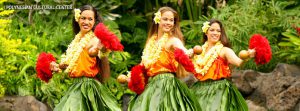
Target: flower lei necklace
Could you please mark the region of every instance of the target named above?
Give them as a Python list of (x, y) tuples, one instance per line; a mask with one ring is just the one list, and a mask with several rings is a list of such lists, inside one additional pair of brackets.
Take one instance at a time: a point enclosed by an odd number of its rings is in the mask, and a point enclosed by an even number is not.
[(204, 42), (206, 43), (202, 46), (203, 52), (202, 51), (201, 55), (196, 56), (194, 60), (194, 61), (196, 65), (195, 64), (196, 73), (200, 73), (202, 75), (206, 74), (208, 70), (211, 66), (212, 64), (218, 56), (220, 52), (223, 47), (223, 45), (220, 41), (216, 43), (215, 46), (213, 46), (207, 53), (208, 43), (209, 42)]
[(68, 50), (67, 48), (66, 54), (62, 55), (61, 63), (66, 64), (68, 64), (68, 66), (65, 71), (67, 73), (71, 71), (77, 64), (75, 63), (77, 60), (84, 47), (86, 46), (92, 37), (94, 37), (94, 33), (91, 31), (90, 31), (83, 36), (85, 37), (81, 37), (81, 32), (80, 32), (76, 35), (74, 39), (68, 47)]
[(143, 54), (142, 57), (142, 62), (147, 69), (150, 65), (151, 65), (156, 62), (159, 57), (162, 50), (163, 45), (167, 42), (168, 38), (168, 34), (166, 33), (164, 33), (164, 34), (160, 40), (158, 40), (158, 43), (156, 43), (157, 35), (152, 36), (149, 40), (149, 41), (146, 46), (142, 54)]

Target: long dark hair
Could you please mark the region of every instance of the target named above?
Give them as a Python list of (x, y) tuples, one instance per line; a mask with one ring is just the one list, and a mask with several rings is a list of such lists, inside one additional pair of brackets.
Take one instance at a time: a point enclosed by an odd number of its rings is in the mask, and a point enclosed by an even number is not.
[[(227, 47), (230, 47), (230, 44), (228, 39), (224, 28), (221, 22), (222, 21), (220, 21), (216, 19), (212, 19), (208, 21), (210, 22), (209, 23), (210, 27), (213, 23), (218, 23), (220, 25), (221, 31), (221, 35), (220, 40), (223, 45)], [(203, 42), (204, 44), (207, 40), (208, 39), (206, 34), (205, 33), (203, 34), (204, 40), (203, 38)]]
[[(175, 24), (173, 29), (172, 32), (173, 36), (179, 38), (183, 43), (183, 35), (180, 28), (179, 19), (178, 13), (173, 9), (170, 7), (168, 7), (164, 6), (166, 7), (161, 7), (158, 11), (162, 12), (160, 13), (162, 14), (167, 11), (171, 11), (174, 15), (174, 24)], [(158, 25), (160, 24), (155, 24), (153, 20), (154, 16), (152, 18), (151, 26), (150, 24), (150, 29), (148, 33), (148, 37), (147, 40), (149, 40), (153, 34), (157, 34), (158, 32)]]
[[(102, 18), (98, 12), (97, 12), (96, 8), (92, 7), (94, 6), (89, 5), (85, 5), (81, 7), (80, 8), (81, 12), (83, 12), (85, 10), (89, 10), (93, 11), (95, 15), (94, 14), (95, 19), (94, 17), (95, 21), (95, 23), (92, 29), (94, 32), (95, 27), (98, 23), (102, 22)], [(79, 34), (80, 28), (78, 22), (76, 21), (74, 15), (73, 18), (73, 31), (75, 36), (78, 32)]]

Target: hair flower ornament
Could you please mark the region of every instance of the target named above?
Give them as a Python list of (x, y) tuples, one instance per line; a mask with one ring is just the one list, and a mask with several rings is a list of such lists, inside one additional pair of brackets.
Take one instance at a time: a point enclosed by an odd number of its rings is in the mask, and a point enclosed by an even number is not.
[(74, 9), (75, 17), (75, 21), (78, 22), (80, 17), (81, 10), (79, 9)]
[(155, 15), (155, 16), (153, 20), (154, 20), (155, 24), (156, 24), (160, 23), (161, 16), (161, 12), (159, 11), (153, 14)]
[(202, 31), (205, 33), (206, 33), (210, 26), (209, 23), (211, 22), (207, 22), (207, 21), (203, 23)]

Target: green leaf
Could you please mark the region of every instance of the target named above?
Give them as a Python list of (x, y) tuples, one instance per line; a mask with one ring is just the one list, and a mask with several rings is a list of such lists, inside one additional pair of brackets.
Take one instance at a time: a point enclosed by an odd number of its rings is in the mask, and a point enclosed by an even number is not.
[(105, 23), (104, 24), (108, 27), (110, 28), (108, 29), (115, 29), (119, 28), (118, 24), (115, 22), (111, 20), (107, 20), (103, 22)]
[(128, 8), (132, 8), (132, 7), (136, 2), (136, 0), (125, 0), (127, 1), (123, 4)]
[(293, 44), (289, 42), (281, 42), (277, 45), (282, 46), (293, 46)]
[(59, 17), (64, 17), (68, 15), (68, 11), (66, 11), (62, 10), (64, 11), (59, 11), (57, 15)]
[(290, 32), (283, 32), (282, 35), (286, 36), (284, 37), (294, 38), (298, 38), (298, 36)]
[(182, 27), (187, 26), (193, 23), (193, 21), (191, 20), (182, 20), (180, 23), (181, 28)]

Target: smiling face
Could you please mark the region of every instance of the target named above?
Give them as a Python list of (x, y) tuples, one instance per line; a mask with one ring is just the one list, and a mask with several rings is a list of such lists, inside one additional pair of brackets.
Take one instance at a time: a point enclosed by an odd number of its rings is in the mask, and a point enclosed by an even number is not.
[(208, 39), (207, 40), (208, 42), (215, 43), (219, 41), (221, 36), (221, 29), (219, 24), (217, 23), (212, 23), (206, 34), (206, 35)]
[(175, 20), (174, 19), (174, 13), (170, 11), (165, 11), (167, 12), (163, 12), (161, 16), (161, 19), (159, 25), (159, 29), (157, 30), (160, 30), (164, 32), (168, 33), (173, 29)]
[(85, 10), (81, 13), (80, 18), (78, 24), (79, 22), (80, 31), (85, 34), (86, 33), (90, 31), (93, 27), (95, 23), (95, 15), (94, 17), (95, 13), (91, 10)]

